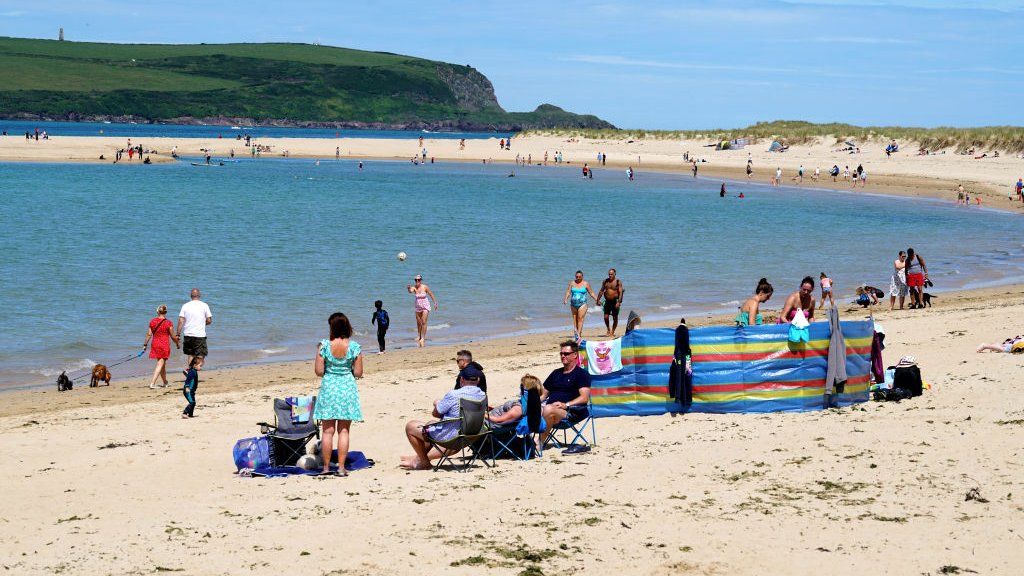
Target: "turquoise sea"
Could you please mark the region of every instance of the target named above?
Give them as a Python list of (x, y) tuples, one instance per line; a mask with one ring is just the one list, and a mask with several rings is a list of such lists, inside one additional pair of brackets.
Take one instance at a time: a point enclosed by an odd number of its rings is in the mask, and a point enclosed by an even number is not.
[[(886, 289), (895, 252), (913, 245), (927, 260), (937, 291), (1024, 280), (1023, 220), (1015, 215), (933, 201), (728, 182), (729, 198), (719, 198), (719, 180), (642, 172), (630, 183), (619, 169), (597, 169), (594, 180), (581, 179), (578, 167), (555, 167), (368, 161), (361, 171), (355, 161), (243, 159), (220, 167), (191, 167), (187, 161), (166, 165), (0, 164), (4, 192), (0, 197), (0, 297), (4, 304), (0, 334), (0, 388), (50, 384), (62, 369), (75, 370), (138, 351), (155, 308), (166, 303), (173, 318), (193, 286), (200, 287), (215, 316), (210, 331), (211, 367), (247, 362), (307, 358), (325, 332), (327, 315), (339, 309), (351, 316), (366, 350), (376, 349), (369, 321), (374, 299), (381, 298), (392, 317), (391, 343), (399, 348), (413, 345), (415, 325), (406, 284), (419, 272), (438, 296), (442, 309), (431, 317), (430, 342), (442, 342), (544, 330), (570, 331), (567, 309), (561, 303), (566, 284), (577, 268), (597, 287), (610, 265), (617, 268), (626, 288), (624, 306), (650, 318), (732, 311), (764, 275), (777, 287), (769, 307), (777, 307), (803, 276), (829, 272), (844, 300), (862, 282)], [(116, 369), (115, 377), (149, 372), (153, 365), (145, 357)], [(593, 314), (587, 324), (596, 329), (601, 319)], [(398, 251), (409, 253), (407, 262), (397, 261)]]

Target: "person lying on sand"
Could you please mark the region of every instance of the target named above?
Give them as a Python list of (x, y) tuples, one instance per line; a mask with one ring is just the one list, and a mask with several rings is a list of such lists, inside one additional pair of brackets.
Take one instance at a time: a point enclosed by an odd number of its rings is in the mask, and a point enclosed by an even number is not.
[(981, 353), (987, 351), (991, 351), (1001, 353), (1011, 353), (1015, 345), (1019, 342), (1024, 342), (1024, 336), (1018, 335), (1018, 336), (1004, 340), (1002, 344), (987, 344), (983, 343), (977, 348), (976, 352)]
[(432, 414), (436, 419), (453, 421), (428, 426), (418, 421), (409, 421), (406, 426), (407, 439), (416, 454), (401, 457), (400, 467), (410, 470), (431, 470), (430, 461), (441, 458), (442, 454), (438, 449), (431, 450), (427, 436), (437, 441), (450, 440), (459, 434), (460, 423), (458, 420), (460, 412), (460, 401), (464, 398), (477, 401), (485, 401), (486, 393), (481, 382), (482, 372), (470, 365), (460, 371), (461, 386), (457, 389), (449, 391), (440, 399), (434, 402)]

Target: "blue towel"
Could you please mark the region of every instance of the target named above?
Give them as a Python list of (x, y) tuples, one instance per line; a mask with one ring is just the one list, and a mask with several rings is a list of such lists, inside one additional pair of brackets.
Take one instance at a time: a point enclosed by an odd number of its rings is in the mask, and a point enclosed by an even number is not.
[[(308, 470), (294, 466), (279, 466), (277, 467), (265, 466), (252, 469), (251, 476), (274, 478), (279, 477), (286, 477), (292, 475), (299, 475), (316, 476), (321, 474), (321, 470)], [(372, 460), (365, 457), (364, 453), (357, 451), (350, 451), (346, 458), (345, 465), (345, 469), (351, 472), (371, 467), (376, 463)], [(333, 464), (329, 467), (332, 472), (336, 472), (338, 468), (337, 464)]]

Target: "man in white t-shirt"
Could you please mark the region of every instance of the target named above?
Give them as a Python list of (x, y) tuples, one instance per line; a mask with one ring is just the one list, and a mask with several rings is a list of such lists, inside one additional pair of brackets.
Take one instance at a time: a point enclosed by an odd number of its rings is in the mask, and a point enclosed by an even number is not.
[(188, 357), (187, 365), (191, 365), (193, 358), (197, 359), (196, 366), (197, 370), (201, 369), (208, 352), (206, 334), (206, 326), (212, 324), (212, 316), (209, 306), (199, 299), (201, 295), (199, 289), (193, 288), (190, 294), (191, 300), (183, 305), (179, 314), (177, 329), (178, 336), (184, 336), (182, 348), (184, 354)]

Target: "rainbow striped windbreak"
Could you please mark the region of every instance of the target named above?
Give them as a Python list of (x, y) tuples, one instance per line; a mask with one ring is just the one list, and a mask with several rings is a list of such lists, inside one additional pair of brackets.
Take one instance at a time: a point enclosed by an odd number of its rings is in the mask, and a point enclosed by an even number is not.
[[(793, 344), (788, 341), (788, 325), (770, 325), (746, 327), (711, 327), (690, 329), (693, 370), (693, 403), (688, 412), (731, 413), (817, 410), (824, 408), (824, 390), (830, 334), (829, 322), (811, 323), (809, 343)], [(651, 415), (682, 411), (682, 407), (668, 397), (669, 369), (674, 349), (674, 328), (636, 330), (622, 338), (622, 370), (616, 373), (592, 377), (592, 398), (595, 416)], [(867, 401), (871, 346), (874, 329), (872, 320), (864, 321), (845, 321), (841, 323), (846, 345), (846, 364), (848, 379), (843, 392), (833, 398), (841, 406)]]

